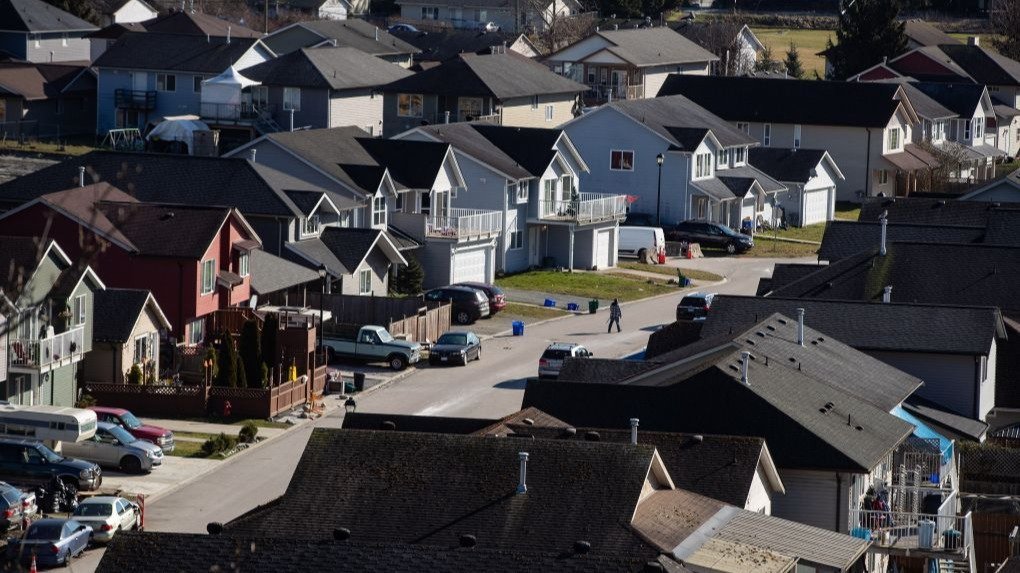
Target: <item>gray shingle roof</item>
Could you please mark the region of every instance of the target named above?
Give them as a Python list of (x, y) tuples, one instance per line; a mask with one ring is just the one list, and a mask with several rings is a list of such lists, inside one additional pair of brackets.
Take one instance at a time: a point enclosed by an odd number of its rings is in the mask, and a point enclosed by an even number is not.
[(98, 68), (107, 68), (174, 71), (213, 74), (221, 73), (240, 59), (258, 40), (250, 38), (234, 38), (229, 43), (223, 38), (216, 38), (209, 42), (205, 36), (174, 34), (126, 32), (92, 64)]
[[(477, 159), (515, 179), (526, 179), (536, 176), (505, 150), (488, 138), (478, 129), (481, 125), (468, 122), (458, 122), (449, 124), (427, 126), (419, 128), (422, 132), (432, 137), (450, 144), (460, 151)], [(542, 151), (528, 145), (523, 151), (529, 155)], [(504, 130), (516, 130), (517, 128), (501, 126), (492, 126)], [(533, 128), (522, 128), (522, 130), (530, 132)], [(527, 138), (521, 137), (521, 144), (525, 143)], [(511, 151), (515, 150), (518, 146), (514, 146)]]
[(677, 139), (671, 130), (675, 128), (698, 128), (709, 129), (724, 147), (743, 145), (757, 145), (757, 141), (744, 132), (738, 130), (726, 121), (690, 99), (682, 96), (652, 98), (618, 101), (607, 105), (651, 129), (681, 149), (690, 141)]
[(990, 426), (985, 422), (953, 412), (949, 411), (944, 407), (918, 396), (913, 396), (902, 405), (905, 410), (921, 419), (944, 435), (953, 439), (961, 439), (979, 442), (983, 440)]
[(909, 19), (904, 22), (904, 32), (907, 37), (914, 42), (923, 46), (933, 46), (941, 44), (959, 43), (959, 41), (938, 29), (934, 26), (920, 19)]
[(285, 194), (300, 211), (303, 215), (310, 216), (323, 198), (323, 193), (314, 191), (284, 191)]
[(342, 425), (343, 429), (364, 430), (389, 430), (405, 432), (421, 432), (451, 434), (472, 434), (492, 425), (496, 420), (488, 419), (462, 418), (373, 413), (351, 412), (344, 416)]
[(927, 93), (927, 90), (919, 89), (916, 82), (905, 81), (905, 78), (897, 78), (889, 81), (902, 86), (907, 97), (911, 105), (919, 116), (928, 120), (951, 118), (956, 117), (958, 113), (946, 107), (937, 100)]
[(99, 30), (96, 26), (41, 0), (0, 0), (0, 29), (24, 32), (65, 32), (78, 31), (89, 32)]
[(234, 22), (199, 12), (187, 12), (178, 10), (146, 22), (142, 24), (148, 32), (191, 35), (203, 37), (207, 36), (222, 38), (229, 36), (233, 38), (262, 38), (262, 33)]
[(257, 293), (262, 295), (275, 292), (296, 286), (321, 280), (316, 271), (304, 265), (297, 264), (288, 260), (266, 252), (257, 248), (249, 253), (249, 265), (251, 288)]
[(150, 293), (149, 290), (108, 288), (99, 290), (94, 294), (93, 311), (93, 341), (101, 342), (125, 343), (130, 339), (134, 326), (144, 309)]
[(547, 67), (512, 51), (505, 53), (480, 55), (474, 54), (462, 54), (456, 59), (444, 62), (437, 66), (384, 86), (380, 90), (389, 93), (415, 93), (457, 96), (491, 96), (501, 100), (547, 94), (571, 94), (586, 91), (588, 87), (554, 73)]
[(1020, 85), (1020, 63), (980, 46), (975, 46), (960, 44), (941, 44), (937, 48), (950, 58), (953, 62), (966, 71), (967, 75), (977, 83), (987, 85), (1007, 85), (1016, 86)]
[(985, 227), (992, 213), (1001, 208), (1020, 209), (1020, 203), (1003, 203), (999, 204), (977, 201), (967, 201), (921, 198), (872, 198), (864, 200), (859, 217), (860, 221), (878, 221), (883, 213), (887, 211), (889, 223), (904, 223), (971, 226)]
[[(935, 82), (916, 82), (909, 85), (921, 92), (942, 106), (947, 110), (961, 117), (968, 118), (972, 117), (980, 104), (985, 93), (984, 85)], [(945, 114), (933, 117), (946, 117)]]
[(658, 364), (652, 362), (594, 358), (585, 359), (569, 359), (565, 360), (558, 378), (565, 381), (594, 382), (610, 382), (631, 377), (654, 368)]
[(413, 57), (417, 61), (444, 61), (455, 58), (462, 53), (489, 53), (493, 47), (501, 47), (514, 44), (521, 35), (509, 32), (490, 32), (482, 30), (444, 30), (439, 31), (395, 32), (391, 34), (422, 50)]
[(991, 212), (989, 215), (984, 242), (990, 244), (1020, 246), (1020, 209), (1002, 209)]
[(351, 228), (326, 227), (320, 235), (320, 240), (326, 245), (347, 271), (353, 272), (369, 253), (369, 249), (373, 246), (384, 231), (377, 229)]
[(231, 211), (225, 207), (202, 207), (178, 204), (164, 204), (102, 201), (95, 206), (129, 240), (140, 255), (201, 259), (219, 233)]
[(599, 31), (595, 33), (615, 45), (605, 49), (637, 67), (657, 66), (671, 64), (705, 63), (720, 60), (715, 55), (668, 27), (653, 27), (649, 28), (611, 30)]
[[(818, 253), (819, 260), (835, 261), (861, 252), (875, 249), (881, 243), (881, 227), (880, 223), (835, 220), (828, 223)], [(927, 225), (896, 223), (887, 224), (887, 241), (906, 241), (930, 243), (982, 243), (986, 233), (984, 227), (966, 226)]]
[(717, 178), (736, 178), (751, 179), (757, 181), (764, 191), (768, 193), (786, 190), (786, 186), (773, 178), (761, 170), (751, 165), (745, 165), (722, 170), (716, 170), (715, 173)]
[(352, 47), (374, 56), (409, 55), (418, 52), (417, 48), (364, 20), (353, 18), (344, 20), (321, 20), (300, 22), (291, 27), (284, 28), (275, 32), (266, 38), (265, 42), (275, 54), (281, 55), (305, 47), (313, 47), (329, 40), (336, 40), (338, 46)]
[(826, 150), (802, 149), (788, 149), (772, 147), (751, 147), (748, 154), (748, 164), (752, 165), (775, 180), (781, 182), (805, 184), (813, 177), (812, 173), (822, 161)]
[(405, 69), (356, 49), (347, 47), (323, 47), (313, 49), (303, 48), (244, 70), (244, 76), (259, 81), (264, 85), (289, 86), (343, 90), (380, 86), (413, 74)]

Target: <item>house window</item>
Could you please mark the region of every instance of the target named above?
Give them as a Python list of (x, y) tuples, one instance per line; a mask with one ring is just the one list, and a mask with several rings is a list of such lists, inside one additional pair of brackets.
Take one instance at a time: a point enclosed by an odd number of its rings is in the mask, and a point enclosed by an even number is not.
[(462, 97), (458, 99), (458, 113), (460, 121), (472, 121), (478, 118), (482, 113), (482, 109), (483, 105), (482, 98), (470, 97)]
[(717, 168), (724, 168), (728, 166), (729, 158), (729, 150), (725, 149), (721, 149), (718, 151), (717, 164)]
[(197, 319), (187, 324), (187, 343), (194, 345), (202, 343), (204, 339), (204, 319)]
[(518, 203), (524, 203), (528, 201), (529, 195), (529, 183), (526, 181), (518, 181), (517, 184), (517, 190), (516, 194)]
[(474, 12), (474, 18), (476, 22), (487, 22), (487, 11), (485, 10), (476, 9)]
[(767, 147), (771, 145), (771, 124), (765, 123), (767, 124), (763, 124), (763, 145)]
[(252, 101), (253, 105), (261, 107), (268, 105), (269, 101), (269, 91), (268, 86), (253, 86), (251, 89)]
[(386, 224), (386, 198), (380, 195), (374, 198), (372, 204), (373, 226), (382, 226)]
[(350, 211), (342, 211), (339, 216), (339, 226), (343, 228), (347, 228), (351, 227), (352, 215)]
[(612, 150), (611, 153), (611, 160), (610, 169), (620, 171), (633, 171), (634, 157), (634, 151)]
[(319, 229), (319, 224), (320, 224), (318, 216), (311, 216), (306, 218), (302, 218), (302, 235), (313, 235), (317, 233)]
[(519, 250), (523, 248), (524, 231), (521, 227), (521, 217), (515, 218), (514, 229), (510, 234), (509, 250)]
[(794, 148), (801, 148), (801, 125), (797, 124), (798, 125), (794, 125)]
[(746, 148), (741, 147), (733, 150), (734, 160), (734, 166), (738, 166), (744, 164), (746, 160)]
[(395, 198), (394, 209), (397, 212), (403, 212), (404, 204), (404, 193), (397, 193)]
[(940, 120), (933, 123), (931, 135), (931, 141), (938, 142), (944, 140), (946, 136), (946, 120)]
[(403, 117), (414, 117), (418, 118), (422, 117), (423, 103), (422, 105), (423, 97), (421, 94), (398, 94), (398, 116)]
[(151, 340), (149, 334), (137, 336), (134, 340), (134, 346), (133, 363), (141, 365), (146, 363), (151, 357)]
[(215, 283), (215, 261), (211, 259), (202, 262), (201, 275), (201, 294), (205, 295), (213, 292)]
[(562, 196), (565, 198), (571, 197), (574, 190), (572, 177), (569, 175), (563, 175), (561, 178), (561, 188)]
[(438, 20), (439, 12), (438, 7), (421, 7), (421, 20)]
[(742, 131), (746, 134), (749, 134), (749, 124), (745, 122), (737, 122), (736, 127), (738, 130)]
[(250, 275), (249, 266), (249, 253), (241, 253), (238, 258), (238, 274), (242, 277), (246, 277)]
[(878, 181), (879, 185), (886, 185), (888, 182), (888, 170), (879, 170), (878, 175)]
[(531, 109), (536, 110), (539, 108), (539, 103), (540, 103), (538, 94), (531, 97)]
[(283, 110), (289, 110), (300, 111), (301, 107), (301, 89), (297, 87), (283, 87)]
[(32, 34), (34, 35), (31, 35), (34, 47), (36, 49), (40, 48), (40, 36), (36, 34)]
[(888, 146), (890, 151), (894, 151), (900, 148), (900, 128), (891, 128), (888, 133)]
[(711, 177), (712, 175), (712, 153), (702, 153), (696, 155), (696, 159), (695, 178), (697, 179)]
[(204, 79), (202, 76), (193, 76), (193, 93), (201, 93), (202, 89), (202, 83)]
[(369, 269), (362, 269), (359, 274), (359, 295), (368, 295), (372, 294), (372, 271)]
[(764, 211), (765, 199), (765, 193), (756, 193), (756, 212), (760, 212)]
[(974, 122), (974, 135), (975, 139), (979, 139), (983, 138), (984, 134), (984, 121), (983, 117), (982, 119)]
[(554, 114), (554, 105), (545, 105), (545, 121), (552, 121)]
[(84, 325), (86, 321), (86, 295), (80, 295), (74, 298), (74, 310), (73, 308), (75, 322), (74, 324), (78, 326)]
[(963, 138), (965, 142), (970, 142), (972, 138), (971, 135), (971, 129), (972, 121), (968, 119), (969, 120), (962, 120), (963, 128), (964, 133)]
[(176, 76), (172, 74), (158, 73), (156, 75), (156, 90), (164, 92), (176, 92)]

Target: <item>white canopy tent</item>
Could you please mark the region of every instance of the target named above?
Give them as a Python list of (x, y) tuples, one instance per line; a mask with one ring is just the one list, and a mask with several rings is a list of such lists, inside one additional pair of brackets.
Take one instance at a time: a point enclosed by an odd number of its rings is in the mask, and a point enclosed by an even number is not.
[(259, 82), (246, 78), (232, 66), (219, 75), (202, 82), (201, 103), (201, 114), (203, 118), (236, 120), (241, 117), (243, 99), (242, 92), (245, 88), (255, 85), (259, 85)]
[(181, 116), (167, 116), (151, 130), (145, 138), (149, 141), (179, 141), (187, 145), (189, 154), (195, 153), (194, 131), (209, 131), (208, 125), (201, 121), (198, 115), (183, 115)]

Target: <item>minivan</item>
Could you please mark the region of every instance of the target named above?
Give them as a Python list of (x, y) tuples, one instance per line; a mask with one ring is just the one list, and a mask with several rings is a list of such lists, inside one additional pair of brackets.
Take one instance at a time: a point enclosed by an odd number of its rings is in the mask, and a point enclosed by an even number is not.
[(630, 226), (621, 226), (619, 229), (618, 256), (636, 258), (642, 262), (650, 262), (665, 263), (665, 238), (662, 228), (658, 227)]

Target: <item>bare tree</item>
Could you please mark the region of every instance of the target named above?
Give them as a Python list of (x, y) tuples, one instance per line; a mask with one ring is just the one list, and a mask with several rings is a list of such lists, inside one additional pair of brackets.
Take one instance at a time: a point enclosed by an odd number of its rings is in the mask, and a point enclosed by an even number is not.
[(938, 160), (939, 166), (927, 171), (927, 186), (929, 192), (943, 192), (950, 191), (960, 178), (961, 172), (970, 166), (971, 161), (964, 147), (957, 142), (947, 142), (936, 146), (929, 141), (922, 141), (918, 146)]
[(992, 41), (994, 47), (1001, 54), (1015, 60), (1020, 60), (1020, 0), (993, 0), (989, 12), (989, 21), (996, 34)]
[(716, 71), (717, 75), (744, 75), (754, 70), (754, 60), (743, 57), (737, 41), (743, 23), (732, 19), (720, 19), (706, 22), (690, 22), (676, 29), (679, 33), (717, 56), (719, 60)]

